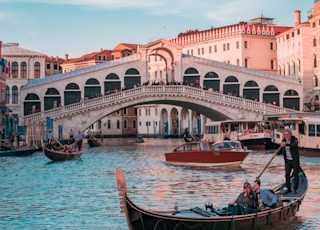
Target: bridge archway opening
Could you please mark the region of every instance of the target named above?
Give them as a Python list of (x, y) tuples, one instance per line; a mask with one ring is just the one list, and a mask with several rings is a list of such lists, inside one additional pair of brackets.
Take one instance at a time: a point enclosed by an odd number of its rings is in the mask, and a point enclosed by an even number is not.
[(79, 85), (75, 83), (69, 83), (66, 87), (64, 93), (64, 105), (67, 105), (75, 103), (80, 101), (81, 95), (81, 91)]
[(45, 94), (44, 99), (44, 110), (47, 110), (51, 109), (56, 108), (61, 105), (61, 97), (58, 90), (54, 88), (48, 88)]
[(85, 99), (91, 99), (93, 98), (101, 95), (101, 88), (100, 84), (98, 80), (93, 78), (91, 78), (87, 80), (85, 85), (84, 88), (84, 95)]
[(268, 85), (264, 90), (263, 96), (263, 100), (265, 103), (272, 104), (276, 106), (277, 104), (279, 107), (279, 101), (280, 103), (279, 97), (280, 99), (280, 94), (278, 88), (276, 86), (272, 85)]
[(219, 75), (217, 73), (213, 72), (209, 72), (204, 76), (203, 85), (203, 89), (208, 90), (210, 89), (211, 90), (218, 92), (220, 91), (220, 82)]

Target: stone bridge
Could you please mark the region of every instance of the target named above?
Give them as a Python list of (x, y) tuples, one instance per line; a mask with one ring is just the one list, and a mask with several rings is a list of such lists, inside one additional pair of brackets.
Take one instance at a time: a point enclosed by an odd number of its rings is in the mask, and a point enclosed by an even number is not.
[[(263, 114), (269, 114), (293, 112), (297, 110), (287, 109), (269, 104), (211, 91), (201, 89), (184, 85), (158, 85), (156, 86), (143, 86), (87, 100), (83, 102), (76, 103), (24, 116), (23, 123), (32, 130), (36, 126), (36, 132), (40, 132), (44, 131), (46, 118), (49, 117), (54, 120), (55, 124), (64, 124), (63, 129), (63, 134), (67, 135), (71, 127), (77, 127), (81, 130), (84, 130), (94, 123), (110, 114), (123, 108), (139, 105), (152, 104), (169, 104), (188, 108), (213, 120), (235, 119), (239, 119), (243, 118), (261, 120)], [(62, 137), (67, 139), (67, 136)]]

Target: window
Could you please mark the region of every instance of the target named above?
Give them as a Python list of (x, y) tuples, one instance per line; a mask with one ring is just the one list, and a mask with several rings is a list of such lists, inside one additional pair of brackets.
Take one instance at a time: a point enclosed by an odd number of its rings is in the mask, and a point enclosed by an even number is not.
[(123, 115), (127, 115), (127, 108), (124, 108), (123, 111)]
[(11, 69), (12, 73), (11, 71), (12, 75), (12, 78), (18, 78), (18, 63), (17, 62), (13, 62), (12, 65), (12, 71)]
[(227, 50), (230, 50), (230, 43), (227, 43)]
[(9, 104), (10, 102), (10, 91), (8, 86), (6, 86), (6, 94), (5, 98), (6, 100), (6, 104)]
[(51, 67), (50, 63), (47, 63), (46, 65), (46, 69), (49, 70), (51, 69)]
[(248, 42), (246, 41), (244, 41), (244, 48), (248, 48)]
[(209, 53), (212, 53), (212, 48), (213, 47), (209, 46)]
[(34, 78), (40, 78), (40, 63), (38, 62), (37, 61), (34, 65)]
[(58, 70), (58, 64), (56, 63), (54, 63), (54, 70)]
[(193, 50), (191, 50), (191, 56), (193, 56)]
[(136, 129), (136, 120), (133, 120), (132, 123), (132, 128), (135, 129)]
[(129, 128), (127, 126), (127, 120), (124, 120), (123, 123), (123, 128), (125, 129)]
[(226, 44), (223, 44), (223, 51), (227, 50), (226, 49)]
[(204, 55), (204, 48), (202, 48), (201, 51), (202, 51), (202, 55)]
[(245, 61), (245, 66), (244, 67), (248, 68), (248, 59), (243, 60)]
[(236, 60), (238, 67), (240, 64), (240, 60), (238, 59)]
[(309, 124), (309, 136), (315, 136), (315, 125), (313, 124)]
[(110, 129), (111, 129), (111, 120), (108, 120), (107, 123), (107, 128)]
[(13, 86), (12, 89), (12, 104), (18, 104), (18, 87), (17, 86)]
[(273, 50), (274, 46), (273, 48), (273, 43), (271, 41), (270, 46), (270, 50)]
[(120, 120), (117, 120), (117, 129), (120, 129)]
[(239, 41), (237, 41), (236, 44), (236, 48), (239, 49)]
[(317, 45), (316, 38), (313, 38), (313, 47), (317, 47), (315, 46)]
[(214, 48), (214, 52), (217, 52), (217, 45), (215, 45)]
[(271, 70), (275, 69), (274, 68), (274, 60), (271, 60)]
[(19, 77), (23, 78), (27, 78), (27, 66), (26, 62), (22, 62), (21, 65), (21, 76)]
[(200, 55), (200, 48), (198, 48), (198, 55)]

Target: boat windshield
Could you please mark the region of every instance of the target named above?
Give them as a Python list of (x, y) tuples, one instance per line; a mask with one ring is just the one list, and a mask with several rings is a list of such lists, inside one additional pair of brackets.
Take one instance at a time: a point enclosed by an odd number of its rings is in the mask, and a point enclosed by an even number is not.
[(235, 149), (239, 150), (241, 149), (241, 145), (240, 142), (236, 141), (223, 141), (215, 143), (212, 145), (213, 149), (217, 150), (220, 149)]

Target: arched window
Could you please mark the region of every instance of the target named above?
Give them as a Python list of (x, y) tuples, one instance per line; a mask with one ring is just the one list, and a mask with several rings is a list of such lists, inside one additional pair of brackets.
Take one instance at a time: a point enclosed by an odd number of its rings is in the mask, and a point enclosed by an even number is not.
[(18, 63), (17, 62), (13, 62), (11, 68), (12, 78), (18, 78)]
[(40, 78), (40, 63), (39, 62), (35, 62), (34, 67), (34, 78)]
[(22, 62), (21, 65), (21, 73), (20, 77), (23, 78), (27, 78), (27, 66), (26, 62)]
[(18, 87), (17, 86), (13, 86), (12, 89), (12, 104), (18, 104)]

